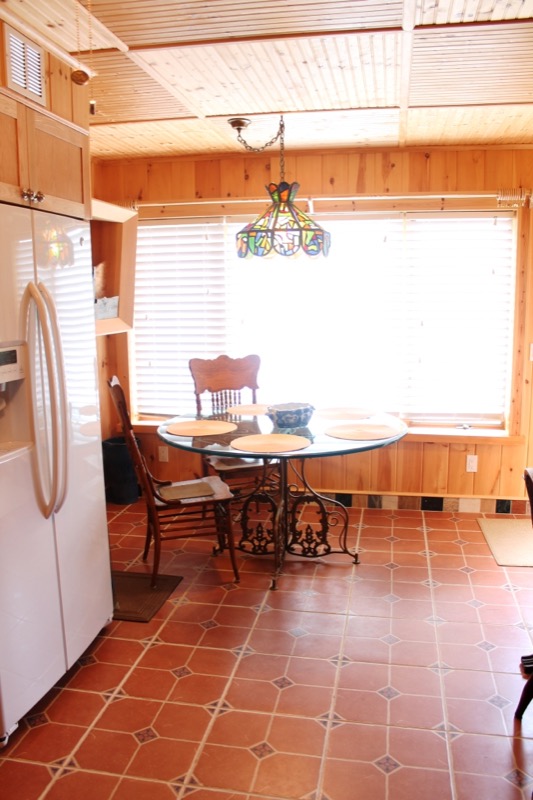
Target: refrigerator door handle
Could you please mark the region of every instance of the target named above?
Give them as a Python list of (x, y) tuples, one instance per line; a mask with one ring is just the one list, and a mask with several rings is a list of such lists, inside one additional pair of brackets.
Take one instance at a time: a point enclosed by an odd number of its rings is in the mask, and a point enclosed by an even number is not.
[(52, 296), (44, 283), (40, 282), (37, 287), (44, 300), (47, 309), (53, 346), (57, 380), (57, 390), (59, 397), (59, 405), (55, 407), (57, 429), (60, 433), (60, 446), (57, 453), (58, 457), (58, 485), (57, 494), (54, 506), (54, 511), (59, 511), (64, 503), (68, 487), (68, 465), (69, 451), (68, 422), (69, 418), (68, 410), (66, 380), (60, 330), (54, 301)]
[[(26, 339), (30, 345), (30, 382), (32, 399), (31, 422), (33, 431), (35, 462), (35, 488), (38, 502), (44, 517), (49, 518), (53, 512), (57, 501), (58, 489), (58, 470), (59, 434), (57, 413), (58, 405), (58, 395), (54, 370), (53, 345), (47, 317), (47, 310), (43, 299), (35, 283), (31, 280), (27, 285), (22, 297), (20, 318), (21, 338)], [(51, 406), (53, 410), (51, 422), (52, 458), (52, 472), (49, 496), (47, 497), (42, 453), (38, 436), (39, 428), (37, 416), (37, 404), (34, 367), (32, 369), (32, 361), (35, 355), (35, 349), (37, 344), (35, 331), (34, 341), (30, 341), (30, 309), (32, 302), (35, 306), (36, 313), (40, 324), (47, 372)]]

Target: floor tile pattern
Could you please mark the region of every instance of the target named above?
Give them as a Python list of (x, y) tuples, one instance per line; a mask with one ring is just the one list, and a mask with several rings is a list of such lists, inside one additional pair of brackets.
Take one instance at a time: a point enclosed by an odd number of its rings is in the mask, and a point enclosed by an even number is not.
[[(358, 566), (342, 553), (314, 561), (288, 557), (276, 591), (270, 591), (271, 558), (239, 554), (241, 582), (234, 585), (228, 555), (212, 556), (212, 542), (196, 539), (164, 544), (161, 572), (184, 576), (174, 593), (148, 624), (112, 621), (63, 680), (24, 719), (0, 755), (0, 795), (3, 800), (312, 800), (466, 800), (489, 797), (498, 800), (531, 800), (533, 789), (533, 703), (519, 723), (513, 714), (525, 681), (519, 670), (520, 655), (533, 651), (533, 569), (498, 567), (476, 522), (481, 513), (395, 509), (350, 508), (349, 544), (361, 552)], [(143, 504), (108, 506), (111, 554), (114, 569), (149, 570), (140, 560), (145, 528)]]

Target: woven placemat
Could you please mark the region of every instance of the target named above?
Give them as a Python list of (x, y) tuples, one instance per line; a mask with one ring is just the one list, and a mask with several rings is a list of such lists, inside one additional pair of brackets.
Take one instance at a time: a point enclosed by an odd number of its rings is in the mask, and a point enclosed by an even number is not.
[(242, 451), (258, 453), (278, 453), (289, 452), (306, 448), (311, 444), (310, 440), (301, 436), (289, 434), (260, 434), (256, 435), (244, 436), (231, 442), (231, 446), (236, 449)]
[(329, 436), (336, 438), (354, 440), (376, 440), (389, 438), (401, 432), (401, 429), (386, 425), (364, 425), (347, 424), (330, 427), (324, 431)]
[(221, 420), (190, 420), (188, 421), (182, 421), (168, 425), (166, 431), (172, 435), (191, 436), (206, 436), (227, 433), (236, 430), (237, 426), (235, 423), (228, 422)]

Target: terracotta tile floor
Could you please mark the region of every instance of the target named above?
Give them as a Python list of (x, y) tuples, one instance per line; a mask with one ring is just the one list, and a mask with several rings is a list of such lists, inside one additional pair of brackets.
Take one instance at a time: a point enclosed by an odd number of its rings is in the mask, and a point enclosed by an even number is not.
[[(25, 719), (0, 755), (0, 797), (4, 800), (182, 800), (408, 800), (507, 800), (530, 799), (533, 791), (533, 703), (520, 724), (512, 718), (525, 681), (518, 669), (521, 654), (533, 652), (533, 569), (501, 568), (495, 564), (476, 521), (480, 514), (350, 509), (351, 541), (361, 548), (361, 564), (353, 565), (345, 554), (307, 561), (289, 558), (276, 592), (270, 590), (271, 559), (240, 554), (241, 584), (234, 586), (228, 556), (211, 557), (212, 541), (192, 540), (164, 545), (162, 572), (182, 575), (184, 579), (153, 620), (147, 623), (112, 622), (74, 668)], [(108, 507), (113, 564), (116, 569), (145, 569), (138, 560), (144, 534), (144, 506)]]

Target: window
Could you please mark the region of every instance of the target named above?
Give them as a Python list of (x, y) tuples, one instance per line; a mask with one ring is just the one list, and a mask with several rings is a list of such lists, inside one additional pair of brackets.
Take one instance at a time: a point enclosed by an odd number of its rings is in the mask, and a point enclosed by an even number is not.
[(7, 60), (8, 87), (13, 90), (41, 104), (45, 105), (44, 82), (44, 57), (43, 50), (25, 37), (7, 26), (5, 28)]
[(235, 253), (235, 234), (243, 225), (228, 221), (142, 222), (139, 227), (136, 279), (134, 338), (136, 387), (133, 402), (138, 414), (179, 414), (194, 409), (193, 389), (187, 363), (192, 356), (215, 357), (223, 352), (235, 356), (256, 352), (261, 356), (260, 399), (264, 402), (304, 401), (319, 405), (359, 405), (401, 414), (404, 418), (426, 424), (504, 426), (508, 414), (513, 350), (515, 255), (515, 221), (513, 212), (445, 213), (441, 212), (317, 220), (332, 233), (330, 256), (239, 260)]

